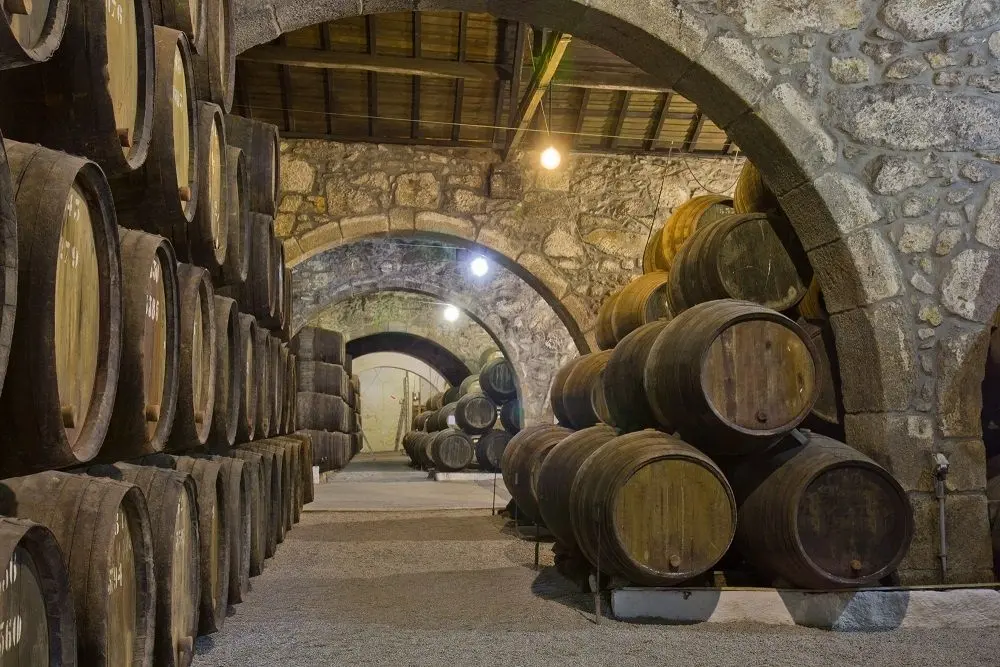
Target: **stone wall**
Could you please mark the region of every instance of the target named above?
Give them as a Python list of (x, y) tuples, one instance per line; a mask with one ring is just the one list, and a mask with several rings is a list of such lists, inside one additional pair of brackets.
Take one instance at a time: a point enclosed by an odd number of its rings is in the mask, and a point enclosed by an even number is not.
[(406, 292), (390, 291), (351, 296), (331, 305), (313, 317), (306, 325), (344, 332), (347, 341), (376, 333), (393, 332), (409, 333), (435, 341), (459, 358), (474, 372), (478, 368), (480, 355), (487, 350), (495, 348), (496, 344), (486, 330), (477, 322), (463, 313), (457, 322), (446, 322), (442, 316), (443, 306), (439, 300), (425, 295)]
[(282, 183), (284, 192), (276, 222), (276, 232), (286, 239), (286, 258), (291, 265), (345, 241), (381, 234), (446, 234), (465, 241), (473, 241), (501, 255), (525, 276), (536, 281), (553, 304), (559, 304), (572, 332), (589, 339), (597, 308), (608, 294), (641, 272), (641, 257), (651, 229), (691, 196), (708, 192), (732, 192), (743, 158), (653, 157), (575, 154), (566, 157), (565, 167), (550, 173), (539, 166), (537, 152), (522, 153), (509, 163), (501, 164), (495, 151), (289, 140), (282, 142)]

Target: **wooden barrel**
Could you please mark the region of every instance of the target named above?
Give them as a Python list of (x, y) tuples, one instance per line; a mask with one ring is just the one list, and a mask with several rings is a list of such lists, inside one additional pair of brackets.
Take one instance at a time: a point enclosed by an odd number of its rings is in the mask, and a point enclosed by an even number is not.
[(476, 459), (482, 469), (486, 471), (500, 472), (501, 462), (504, 451), (513, 436), (506, 431), (492, 430), (479, 438), (475, 445), (475, 451)]
[(46, 61), (57, 51), (63, 38), (67, 22), (69, 0), (27, 1), (5, 2), (4, 11), (0, 13), (0, 70), (24, 66)]
[(423, 431), (428, 420), (433, 415), (433, 411), (423, 411), (414, 418), (412, 426), (414, 431)]
[(268, 349), (268, 331), (259, 325), (254, 332), (253, 358), (255, 366), (254, 376), (258, 381), (256, 388), (256, 417), (255, 434), (257, 438), (266, 437), (270, 431), (270, 421), (271, 417), (270, 402), (271, 385), (267, 380), (269, 376), (270, 355)]
[(810, 413), (818, 394), (816, 352), (804, 331), (795, 322), (776, 312), (749, 302), (721, 300), (697, 305), (676, 317), (659, 333), (650, 350), (644, 374), (644, 384), (649, 405), (658, 422), (673, 424), (685, 438), (707, 453), (734, 455), (760, 451), (799, 424)]
[(564, 421), (574, 429), (584, 429), (608, 418), (603, 393), (602, 374), (613, 351), (607, 350), (583, 355), (566, 376), (564, 382), (558, 387), (552, 386), (552, 404), (561, 403), (560, 423)]
[[(674, 430), (673, 425), (667, 421), (659, 422), (657, 414), (652, 411), (647, 400), (644, 383), (644, 371), (648, 362), (650, 351), (657, 337), (667, 325), (668, 320), (660, 320), (642, 326), (624, 337), (613, 350), (604, 369), (602, 380), (607, 411), (608, 423), (624, 432), (633, 432), (653, 427), (671, 434)], [(660, 413), (660, 419), (666, 417)]]
[(223, 297), (215, 296), (214, 300), (216, 344), (216, 365), (214, 403), (211, 426), (210, 449), (216, 452), (225, 453), (235, 442), (237, 433), (241, 403), (244, 394), (242, 384), (244, 369), (242, 358), (244, 350), (237, 306), (234, 300)]
[(249, 576), (254, 577), (259, 575), (263, 572), (267, 541), (268, 521), (268, 501), (271, 481), (266, 472), (262, 454), (239, 449), (232, 449), (229, 454), (231, 458), (240, 460), (249, 474), (249, 513), (251, 520), (249, 540)]
[(604, 350), (613, 349), (617, 341), (614, 331), (612, 321), (612, 314), (621, 290), (617, 290), (609, 295), (602, 303), (598, 311), (594, 330), (595, 338), (597, 345), (600, 350)]
[(814, 276), (810, 282), (808, 288), (796, 307), (799, 316), (808, 322), (821, 325), (828, 322), (829, 315), (826, 309), (825, 302), (819, 283), (818, 279)]
[(455, 412), (457, 408), (457, 402), (445, 405), (440, 409), (436, 411), (434, 415), (429, 420), (428, 425), (429, 431), (441, 431), (452, 426), (457, 426), (457, 422), (455, 416)]
[(168, 446), (175, 451), (183, 451), (206, 444), (211, 428), (215, 401), (216, 349), (216, 319), (213, 289), (208, 272), (204, 269), (183, 263), (178, 265), (180, 292), (180, 348), (177, 411)]
[(188, 227), (185, 244), (174, 242), (182, 259), (205, 268), (215, 275), (220, 275), (226, 258), (228, 246), (229, 199), (228, 186), (229, 182), (226, 172), (227, 153), (224, 133), (225, 129), (222, 111), (217, 105), (198, 101), (197, 110), (196, 140), (200, 157), (198, 176), (199, 183), (197, 208), (193, 224)]
[(299, 522), (304, 499), (303, 482), (303, 469), (304, 461), (303, 452), (305, 448), (301, 439), (285, 436), (276, 436), (260, 442), (273, 445), (284, 451), (285, 463), (288, 469), (289, 491), (287, 498), (288, 506), (288, 528), (291, 529), (292, 525)]
[(281, 407), (283, 398), (281, 393), (284, 377), (284, 369), (282, 363), (281, 347), (280, 340), (272, 334), (267, 335), (267, 347), (269, 356), (268, 373), (266, 380), (270, 384), (269, 397), (269, 407), (271, 414), (269, 436), (277, 435), (281, 424)]
[(293, 488), (291, 484), (290, 455), (285, 449), (267, 441), (261, 440), (239, 446), (249, 451), (272, 456), (272, 474), (278, 474), (278, 483), (276, 488), (272, 480), (271, 513), (271, 529), (274, 535), (275, 544), (283, 542), (286, 534), (291, 528), (291, 520), (290, 509)]
[(478, 373), (467, 377), (459, 384), (459, 396), (460, 398), (470, 393), (481, 392), (481, 387), (479, 384), (479, 378)]
[(348, 435), (343, 433), (309, 430), (301, 430), (296, 433), (307, 435), (311, 438), (313, 444), (312, 451), (312, 465), (318, 466), (321, 472), (332, 470), (338, 470), (346, 466), (350, 459), (350, 440)]
[(14, 642), (8, 642), (2, 655), (5, 665), (36, 665), (69, 666), (77, 664), (77, 629), (70, 583), (65, 557), (55, 537), (48, 528), (28, 520), (0, 518), (0, 562), (5, 562), (3, 585), (0, 589), (0, 609), (4, 609), (5, 624), (12, 624)]
[(481, 434), (489, 432), (497, 421), (497, 405), (483, 393), (474, 393), (465, 395), (457, 401), (454, 413), (457, 427), (469, 434)]
[(29, 520), (48, 526), (61, 548), (67, 565), (76, 619), (78, 664), (100, 666), (153, 665), (156, 584), (150, 519), (141, 489), (131, 484), (111, 479), (48, 471), (25, 477), (7, 479), (0, 482), (0, 514)]
[(563, 388), (568, 377), (584, 357), (580, 356), (569, 360), (558, 369), (553, 377), (549, 393), (550, 407), (559, 424), (566, 426), (571, 426), (570, 418), (565, 409), (562, 399)]
[(668, 294), (670, 275), (665, 272), (655, 272), (642, 275), (632, 281), (622, 289), (614, 303), (611, 318), (612, 329), (615, 343), (642, 325), (662, 319), (671, 319), (672, 313), (668, 300)]
[(520, 399), (514, 399), (501, 405), (499, 412), (499, 421), (505, 430), (512, 435), (516, 434), (521, 430), (523, 423), (523, 416)]
[(479, 383), (483, 392), (498, 404), (517, 397), (517, 378), (512, 364), (504, 358), (499, 358), (487, 362), (480, 371)]
[(413, 455), (412, 451), (411, 446), (415, 439), (416, 431), (409, 431), (402, 437), (401, 444), (405, 453), (413, 460)]
[(317, 430), (349, 432), (349, 406), (339, 397), (311, 392), (297, 392), (296, 403), (298, 428), (310, 430)]
[(490, 348), (485, 350), (480, 354), (479, 361), (479, 367), (480, 369), (489, 362), (495, 359), (500, 359), (504, 358), (503, 352), (496, 348)]
[(536, 492), (540, 514), (546, 526), (563, 546), (578, 551), (570, 513), (570, 494), (576, 474), (587, 458), (606, 443), (618, 436), (615, 429), (603, 423), (574, 432), (563, 439), (551, 449), (538, 470)]
[(165, 26), (184, 33), (194, 51), (198, 53), (203, 53), (206, 46), (207, 31), (206, 18), (207, 3), (202, 0), (150, 0), (153, 22), (157, 26)]
[[(255, 443), (245, 443), (231, 450), (231, 456), (246, 461), (256, 456), (260, 463), (264, 483), (261, 494), (261, 525), (263, 532), (263, 556), (259, 562), (258, 575), (263, 571), (264, 559), (275, 556), (279, 535), (283, 535), (282, 487), (283, 469), (283, 456), (275, 449), (257, 447)], [(253, 561), (251, 567), (251, 575), (255, 577)]]
[(14, 190), (7, 162), (7, 156), (3, 138), (0, 133), (0, 389), (2, 389), (8, 363), (16, 308), (18, 271), (17, 216)]
[(225, 147), (225, 189), (227, 196), (226, 215), (227, 245), (226, 254), (221, 269), (216, 276), (223, 284), (242, 285), (247, 278), (250, 256), (251, 234), (249, 199), (249, 190), (250, 186), (246, 156), (239, 148), (229, 146)]
[(286, 263), (284, 246), (282, 241), (281, 258), (283, 275), (283, 279), (282, 283), (284, 290), (282, 302), (283, 306), (282, 320), (283, 324), (280, 334), (282, 340), (286, 342), (290, 341), (291, 337), (293, 290), (293, 274), (292, 270)]
[(193, 86), (190, 48), (184, 33), (155, 25), (156, 73), (153, 100), (153, 129), (147, 158), (143, 166), (135, 172), (117, 178), (112, 181), (118, 222), (121, 226), (164, 236), (181, 249), (186, 248), (189, 223), (193, 222), (198, 203), (201, 180), (199, 143), (196, 139), (197, 107)]
[(351, 434), (349, 436), (351, 444), (351, 457), (355, 456), (362, 451), (364, 442), (363, 433), (359, 431)]
[(576, 543), (591, 564), (610, 574), (640, 585), (667, 586), (683, 582), (707, 571), (721, 559), (731, 544), (737, 524), (736, 502), (729, 483), (714, 462), (689, 444), (658, 431), (648, 430), (613, 438), (587, 457), (576, 473), (570, 493), (570, 515)]
[(240, 382), (239, 415), (237, 421), (236, 442), (244, 442), (253, 440), (255, 435), (257, 416), (257, 391), (262, 379), (258, 375), (258, 371), (262, 370), (255, 360), (255, 340), (258, 335), (256, 321), (251, 314), (238, 313), (240, 332), (240, 357), (239, 366), (241, 378)]
[(663, 227), (659, 227), (656, 231), (651, 234), (644, 248), (642, 260), (642, 267), (643, 273), (650, 273), (669, 270), (669, 265), (664, 265), (662, 261), (660, 249), (662, 243)]
[(283, 343), (283, 347), (287, 356), (285, 366), (285, 377), (283, 391), (283, 396), (284, 432), (290, 434), (296, 430), (297, 413), (296, 408), (296, 399), (298, 379), (297, 360), (294, 354), (288, 351), (287, 345)]
[(274, 289), (273, 284), (274, 274), (273, 261), (274, 257), (271, 251), (271, 240), (273, 236), (273, 217), (253, 212), (250, 216), (251, 240), (248, 273), (243, 287), (239, 290), (241, 311), (254, 315), (261, 325), (270, 315)]
[(230, 517), (228, 479), (221, 463), (203, 458), (180, 456), (155, 455), (147, 458), (173, 458), (177, 470), (191, 475), (196, 484), (198, 495), (201, 587), (199, 622), (199, 635), (210, 634), (219, 630), (224, 626), (229, 596), (229, 580), (231, 551), (230, 534)]
[(819, 434), (808, 434), (802, 443), (791, 435), (762, 456), (747, 458), (728, 473), (739, 505), (740, 518), (735, 545), (748, 561), (764, 572), (799, 587), (821, 589), (871, 586), (894, 571), (909, 548), (914, 526), (911, 505), (902, 487), (885, 469), (848, 446)]
[(109, 477), (136, 485), (144, 494), (151, 522), (153, 557), (156, 579), (156, 630), (154, 646), (155, 664), (174, 667), (187, 667), (193, 659), (194, 641), (197, 634), (197, 612), (200, 596), (200, 548), (198, 526), (197, 486), (188, 473), (151, 466), (117, 463), (90, 467), (86, 472), (94, 476)]
[(250, 206), (252, 211), (273, 216), (276, 215), (280, 196), (280, 148), (278, 128), (270, 124), (233, 115), (226, 115), (227, 140), (232, 146), (239, 147), (247, 157), (249, 169), (250, 189)]
[(314, 490), (312, 470), (312, 466), (314, 442), (314, 437), (312, 432), (302, 431), (296, 431), (289, 434), (288, 437), (298, 440), (301, 444), (300, 457), (300, 473), (302, 488), (302, 504), (306, 504), (314, 501)]
[(269, 282), (269, 287), (271, 291), (269, 295), (269, 309), (268, 314), (265, 318), (261, 318), (259, 323), (275, 332), (280, 332), (284, 327), (284, 277), (285, 259), (283, 242), (278, 238), (272, 235), (271, 240), (271, 259), (270, 268), (273, 274)]
[(670, 308), (676, 313), (697, 304), (716, 299), (729, 298), (750, 301), (780, 311), (791, 309), (802, 297), (807, 289), (794, 259), (781, 240), (777, 227), (788, 223), (773, 215), (757, 213), (729, 216), (701, 225), (675, 257), (669, 280)]
[(510, 440), (505, 449), (501, 461), (501, 470), (505, 484), (518, 508), (527, 518), (536, 523), (542, 523), (542, 518), (538, 508), (536, 493), (537, 473), (547, 453), (564, 438), (572, 433), (570, 429), (552, 425), (540, 425), (525, 428)]
[(221, 106), (228, 114), (232, 107), (235, 84), (235, 62), (236, 58), (235, 27), (232, 0), (220, 0), (214, 3), (207, 3), (204, 27), (206, 36), (204, 49), (198, 49), (194, 66), (198, 98)]
[[(446, 404), (457, 402), (460, 397), (460, 387), (456, 386), (452, 386), (445, 390), (443, 399)], [(353, 397), (349, 399), (353, 404)]]
[[(817, 399), (809, 416), (804, 423), (814, 431), (843, 424), (845, 411), (842, 400), (840, 371), (832, 329), (828, 323), (822, 327), (803, 321), (799, 323), (813, 344), (816, 354), (817, 365), (816, 369), (818, 390)], [(823, 433), (834, 438), (833, 432), (843, 438), (840, 428), (832, 432)]]
[(431, 463), (436, 470), (444, 472), (452, 472), (459, 471), (467, 467), (473, 460), (475, 452), (471, 437), (456, 428), (448, 428), (434, 435), (429, 447)]
[(0, 71), (0, 84), (6, 99), (17, 99), (17, 104), (0, 104), (0, 124), (8, 138), (84, 156), (95, 161), (108, 176), (118, 176), (137, 169), (145, 162), (150, 144), (153, 122), (154, 54), (152, 21), (148, 0), (124, 0), (120, 2), (70, 2), (64, 36), (58, 52), (47, 62), (31, 67)]
[(160, 236), (120, 228), (121, 242), (125, 324), (123, 332), (120, 384), (117, 393), (108, 436), (101, 453), (102, 460), (110, 462), (162, 450), (174, 424), (179, 387), (180, 328), (180, 300), (176, 261), (171, 244)]
[(303, 362), (321, 362), (343, 366), (346, 354), (344, 335), (339, 332), (313, 327), (305, 327), (299, 331), (290, 343), (290, 350)]
[(692, 198), (677, 208), (663, 226), (655, 262), (658, 271), (670, 271), (676, 255), (684, 243), (700, 226), (733, 214), (733, 203), (731, 199), (718, 195), (703, 195)]
[(36, 146), (5, 142), (17, 211), (16, 238), (7, 236), (14, 226), (4, 224), (2, 263), (7, 267), (18, 266), (19, 280), (4, 270), (4, 286), (9, 293), (17, 289), (17, 301), (25, 306), (14, 313), (11, 295), (0, 313), (0, 344), (11, 341), (0, 411), (4, 427), (0, 439), (0, 465), (6, 474), (73, 465), (93, 459), (105, 439), (119, 375), (122, 340), (122, 282), (118, 237), (111, 194), (100, 170), (94, 163)]
[(203, 455), (199, 457), (221, 464), (221, 474), (226, 477), (227, 500), (226, 508), (229, 541), (228, 604), (240, 604), (249, 590), (251, 540), (254, 520), (251, 495), (258, 492), (257, 481), (252, 468), (241, 459), (214, 455), (208, 456)]
[(760, 172), (748, 159), (744, 164), (736, 184), (733, 199), (733, 205), (736, 213), (741, 214), (772, 211), (779, 208), (779, 203), (776, 197), (766, 185)]
[(425, 405), (426, 409), (430, 411), (438, 411), (444, 404), (443, 400), (444, 398), (444, 392), (437, 392), (428, 399)]

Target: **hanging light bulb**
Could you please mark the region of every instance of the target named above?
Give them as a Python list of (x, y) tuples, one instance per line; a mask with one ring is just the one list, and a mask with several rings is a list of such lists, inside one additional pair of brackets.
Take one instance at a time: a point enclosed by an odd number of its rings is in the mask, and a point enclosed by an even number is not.
[(443, 316), (446, 321), (451, 322), (456, 322), (460, 316), (460, 312), (458, 308), (453, 305), (448, 304), (445, 308), (443, 312)]
[(470, 269), (474, 276), (479, 277), (485, 276), (489, 270), (489, 265), (487, 259), (481, 256), (474, 258), (470, 264)]
[(540, 161), (542, 167), (548, 170), (555, 170), (561, 163), (561, 154), (554, 146), (550, 146), (541, 153)]

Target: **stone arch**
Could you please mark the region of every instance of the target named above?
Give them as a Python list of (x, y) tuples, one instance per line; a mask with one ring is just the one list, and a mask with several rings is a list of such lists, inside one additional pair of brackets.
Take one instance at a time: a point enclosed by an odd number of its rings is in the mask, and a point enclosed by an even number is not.
[(1000, 154), (1000, 98), (991, 66), (1000, 51), (994, 31), (1000, 22), (1000, 8), (930, 14), (918, 0), (818, 0), (789, 9), (765, 0), (729, 2), (638, 0), (320, 0), (306, 4), (293, 0), (251, 0), (241, 4), (236, 21), (241, 49), (267, 41), (287, 30), (360, 13), (438, 9), (481, 11), (566, 31), (623, 56), (697, 104), (758, 165), (789, 216), (817, 274), (831, 312), (842, 369), (848, 442), (889, 467), (910, 493), (917, 515), (917, 541), (902, 567), (907, 584), (941, 581), (934, 553), (936, 518), (923, 480), (934, 452), (952, 454), (952, 583), (992, 579), (981, 430), (966, 418), (982, 403), (974, 377), (982, 372), (984, 330), (1000, 299), (1000, 190), (990, 184), (999, 170), (988, 158)]
[(361, 241), (335, 247), (293, 267), (293, 333), (322, 311), (345, 298), (381, 291), (408, 291), (431, 296), (458, 307), (487, 330), (516, 369), (526, 423), (552, 421), (547, 396), (552, 376), (557, 368), (577, 353), (576, 346), (567, 328), (556, 312), (534, 288), (514, 273), (499, 265), (485, 280), (474, 280), (463, 271), (446, 249), (426, 244), (407, 244), (381, 239)]
[(400, 332), (383, 332), (369, 334), (351, 339), (347, 344), (347, 353), (356, 358), (376, 352), (397, 352), (411, 356), (427, 364), (442, 375), (451, 385), (456, 386), (472, 372), (468, 365), (451, 351), (436, 341), (410, 333)]

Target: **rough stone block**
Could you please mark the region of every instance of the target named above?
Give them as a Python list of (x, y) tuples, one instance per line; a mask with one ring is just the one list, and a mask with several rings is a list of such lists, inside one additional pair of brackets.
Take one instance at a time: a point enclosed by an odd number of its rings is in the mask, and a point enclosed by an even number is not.
[(390, 230), (410, 230), (414, 229), (415, 223), (415, 213), (412, 209), (400, 208), (394, 208), (389, 211), (389, 226)]
[(288, 32), (317, 24), (359, 15), (361, 8), (360, 0), (336, 0), (308, 1), (304, 2), (300, 0), (272, 0), (276, 16), (282, 32)]
[(523, 194), (523, 179), (520, 170), (509, 165), (501, 165), (499, 164), (492, 167), (489, 177), (489, 196), (495, 199), (517, 199)]
[(941, 0), (933, 4), (933, 10), (927, 4), (905, 0), (888, 0), (882, 9), (881, 14), (887, 25), (911, 40), (916, 41), (927, 40), (969, 30), (979, 30), (1000, 21), (1000, 6), (993, 3), (970, 3), (965, 0)]
[[(948, 550), (949, 583), (956, 583), (973, 573), (978, 574), (992, 570), (992, 549), (988, 519), (987, 502), (984, 492), (946, 494), (945, 520)], [(938, 501), (933, 494), (921, 493), (910, 493), (910, 499), (914, 512), (914, 538), (910, 549), (899, 570), (940, 571), (940, 560), (938, 556), (940, 550)], [(985, 581), (993, 581), (991, 577)]]
[(869, 63), (866, 59), (857, 57), (849, 57), (843, 58), (833, 57), (831, 61), (830, 70), (831, 77), (840, 84), (848, 84), (867, 83), (870, 77), (870, 67)]
[(423, 209), (437, 209), (441, 202), (441, 186), (433, 173), (424, 171), (400, 174), (396, 179), (394, 189), (394, 196), (395, 204), (399, 206)]
[(916, 383), (915, 351), (916, 339), (909, 309), (900, 301), (887, 301), (833, 315), (831, 321), (834, 329), (841, 372), (844, 408), (851, 413), (902, 411), (907, 409), (911, 392)]
[(961, 252), (951, 262), (951, 266), (942, 283), (942, 305), (950, 311), (966, 319), (978, 322), (986, 322), (992, 319), (1000, 302), (1000, 257), (996, 253), (983, 250), (969, 249)]
[(287, 238), (283, 241), (286, 265), (290, 267), (297, 264), (303, 252), (297, 239), (293, 238)]
[(389, 230), (389, 219), (388, 215), (382, 214), (344, 218), (340, 221), (341, 232), (343, 239), (348, 240), (358, 239), (383, 234)]
[(1000, 182), (992, 182), (988, 190), (987, 196), (976, 218), (976, 240), (992, 248), (1000, 248)]
[(872, 187), (875, 192), (885, 195), (894, 195), (906, 189), (924, 184), (929, 180), (920, 165), (908, 159), (896, 156), (883, 155), (878, 157), (869, 165), (868, 170), (871, 177)]
[(567, 281), (542, 256), (526, 252), (521, 254), (517, 259), (517, 263), (523, 267), (530, 275), (541, 282), (557, 298), (562, 298), (565, 294), (568, 287)]
[(731, 37), (719, 37), (710, 42), (698, 59), (674, 85), (674, 89), (688, 98), (698, 100), (700, 108), (720, 127), (724, 129), (739, 116), (756, 107), (772, 84), (772, 78), (764, 61), (753, 47), (742, 40)]
[(864, 17), (864, 3), (860, 0), (819, 0), (795, 6), (795, 11), (790, 11), (788, 7), (766, 0), (737, 0), (729, 2), (722, 3), (725, 11), (731, 15), (734, 19), (743, 23), (746, 30), (752, 37), (778, 37), (803, 33), (819, 32), (832, 34), (857, 28)]
[(866, 187), (859, 181), (850, 176), (834, 172), (830, 172), (780, 197), (783, 209), (792, 221), (803, 247), (808, 250), (843, 237), (858, 229), (874, 223), (882, 218), (882, 214)]
[(899, 295), (903, 290), (902, 274), (893, 249), (876, 229), (866, 229), (855, 233), (843, 240), (839, 240), (809, 251), (809, 257), (822, 286), (827, 309), (832, 313), (879, 301)]
[(234, 15), (236, 50), (240, 53), (254, 46), (266, 43), (278, 37), (282, 31), (271, 3), (267, 0), (245, 0), (234, 5)]
[(312, 254), (316, 252), (339, 243), (342, 239), (341, 229), (337, 221), (333, 221), (327, 223), (316, 229), (303, 235), (299, 239), (299, 245), (303, 253)]
[(949, 336), (939, 339), (937, 343), (937, 361), (936, 378), (938, 427), (945, 437), (981, 438), (981, 423), (980, 416), (982, 403), (981, 386), (985, 371), (986, 359), (990, 341), (990, 329), (988, 325), (958, 330), (953, 330)]
[(523, 245), (519, 240), (512, 238), (503, 231), (487, 226), (483, 226), (480, 230), (476, 238), (477, 243), (497, 252), (512, 260), (518, 256), (523, 250)]
[(311, 193), (315, 177), (315, 171), (308, 162), (282, 155), (280, 168), (282, 190), (286, 192), (294, 192), (307, 194)]
[[(614, 49), (616, 54), (650, 72), (658, 72), (664, 76), (680, 75), (690, 61), (695, 61), (706, 46), (710, 30), (701, 17), (681, 5), (660, 0), (586, 0), (591, 10), (581, 15), (575, 23), (569, 23), (565, 3), (556, 4), (534, 0), (516, 0), (515, 4), (523, 4), (549, 6), (555, 20), (535, 25), (573, 25), (572, 33), (593, 43)], [(510, 5), (512, 0), (492, 0), (498, 5)], [(608, 21), (609, 15), (620, 21)]]

